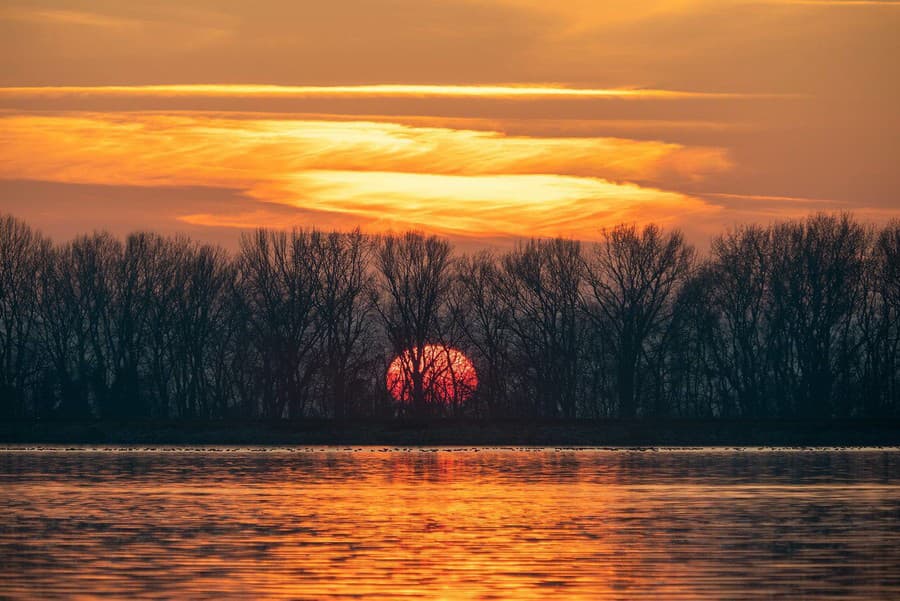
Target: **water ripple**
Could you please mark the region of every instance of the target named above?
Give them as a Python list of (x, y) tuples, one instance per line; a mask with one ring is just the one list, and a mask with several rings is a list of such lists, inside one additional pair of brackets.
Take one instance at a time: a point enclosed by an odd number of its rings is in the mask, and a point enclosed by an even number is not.
[(893, 450), (716, 450), (655, 452), (533, 449), (261, 449), (227, 447), (206, 449), (0, 449), (0, 597), (15, 599), (109, 596), (116, 598), (469, 599), (758, 599), (780, 597), (863, 599), (900, 598), (900, 452)]

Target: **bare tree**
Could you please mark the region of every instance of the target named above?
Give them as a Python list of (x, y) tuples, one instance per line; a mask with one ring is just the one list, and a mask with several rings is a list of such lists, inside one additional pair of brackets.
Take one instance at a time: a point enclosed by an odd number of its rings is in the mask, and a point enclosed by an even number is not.
[(473, 256), (462, 257), (455, 265), (455, 276), (449, 303), (454, 325), (460, 330), (464, 347), (478, 367), (479, 381), (478, 395), (490, 415), (513, 415), (515, 408), (510, 405), (509, 382), (511, 375), (508, 349), (510, 308), (498, 302), (501, 275), (497, 259), (492, 253), (484, 251)]
[(373, 284), (373, 275), (369, 269), (371, 245), (358, 228), (347, 234), (335, 232), (325, 234), (314, 231), (311, 242), (312, 251), (320, 265), (317, 317), (322, 335), (321, 341), (326, 394), (330, 400), (330, 414), (338, 418), (347, 417), (352, 394), (359, 394), (361, 383), (361, 371), (366, 360), (363, 354), (365, 344), (371, 345), (371, 305), (369, 301)]
[(138, 232), (128, 236), (114, 272), (113, 281), (113, 295), (110, 310), (112, 324), (108, 342), (107, 353), (112, 371), (108, 403), (116, 408), (111, 411), (124, 416), (145, 416), (151, 414), (150, 385), (145, 376), (148, 370), (151, 328), (148, 320), (162, 296), (160, 282), (166, 279), (166, 273), (172, 270), (172, 261), (168, 259), (169, 244), (165, 238), (153, 233)]
[(227, 413), (228, 380), (226, 351), (228, 346), (231, 307), (229, 293), (235, 277), (235, 271), (220, 248), (208, 246), (197, 247), (175, 240), (170, 250), (173, 256), (174, 273), (172, 302), (160, 302), (159, 307), (171, 307), (171, 319), (169, 323), (168, 358), (174, 403), (179, 415), (186, 417), (223, 415)]
[(404, 379), (410, 389), (408, 393), (414, 413), (420, 417), (435, 409), (437, 400), (427, 386), (425, 374), (432, 370), (437, 357), (434, 353), (426, 353), (426, 346), (436, 343), (443, 344), (442, 337), (445, 305), (451, 281), (449, 275), (451, 247), (447, 241), (415, 232), (409, 232), (399, 236), (389, 235), (379, 239), (376, 262), (380, 277), (377, 281), (374, 306), (380, 316), (396, 356), (408, 356), (410, 361), (401, 361)]
[(884, 345), (885, 349), (883, 366), (884, 382), (884, 404), (886, 409), (895, 413), (900, 409), (900, 222), (892, 221), (881, 233), (878, 238), (875, 255), (877, 259), (875, 270), (881, 274), (880, 296), (883, 307), (881, 314), (884, 331)]
[(900, 222), (892, 221), (880, 232), (875, 241), (866, 266), (864, 277), (865, 302), (861, 310), (860, 325), (863, 349), (861, 353), (861, 401), (858, 408), (870, 415), (878, 416), (895, 414), (900, 408)]
[(255, 355), (255, 363), (247, 367), (253, 370), (255, 386), (253, 394), (260, 399), (262, 415), (267, 417), (304, 416), (308, 408), (310, 387), (319, 362), (316, 352), (322, 332), (316, 314), (320, 292), (320, 265), (312, 248), (312, 232), (296, 230), (289, 234), (259, 230), (252, 235), (243, 237), (238, 261), (240, 296), (245, 308), (249, 340)]
[(65, 411), (81, 412), (86, 404), (95, 412), (107, 417), (120, 415), (119, 408), (112, 395), (112, 385), (115, 372), (114, 368), (116, 281), (117, 269), (121, 262), (123, 244), (105, 232), (92, 235), (80, 237), (62, 248), (51, 276), (52, 280), (53, 300), (45, 305), (44, 315), (58, 343), (56, 350), (61, 371), (61, 398)]
[(609, 346), (613, 350), (616, 367), (616, 385), (620, 415), (633, 418), (637, 412), (636, 378), (639, 364), (645, 357), (650, 339), (659, 334), (670, 318), (674, 299), (680, 287), (691, 272), (694, 253), (693, 248), (686, 245), (680, 232), (676, 231), (665, 234), (656, 225), (647, 225), (640, 233), (634, 225), (621, 225), (609, 230), (603, 230), (601, 242), (595, 246), (585, 265), (590, 294), (584, 308), (597, 327), (603, 331)]
[(512, 340), (520, 365), (520, 371), (534, 394), (534, 409), (538, 415), (548, 417), (558, 416), (570, 418), (576, 417), (582, 341), (582, 329), (579, 322), (579, 308), (581, 303), (582, 269), (581, 248), (577, 241), (553, 239), (549, 240), (531, 240), (503, 257), (503, 269), (497, 290), (499, 303), (507, 310)]
[(712, 243), (712, 258), (708, 268), (711, 285), (708, 301), (720, 316), (717, 325), (721, 329), (715, 337), (718, 342), (716, 355), (718, 371), (728, 384), (728, 392), (734, 393), (741, 414), (751, 416), (767, 415), (769, 397), (768, 335), (767, 310), (770, 294), (769, 287), (772, 267), (771, 244), (771, 231), (757, 226), (746, 226), (714, 239)]
[(153, 304), (157, 278), (156, 265), (163, 243), (162, 238), (152, 234), (134, 234), (123, 244), (108, 234), (100, 233), (78, 238), (55, 254), (46, 279), (47, 297), (42, 307), (48, 353), (56, 366), (63, 413), (85, 413), (86, 407), (105, 416), (131, 417), (148, 415), (147, 394), (142, 376), (149, 348), (146, 319)]
[(841, 353), (849, 348), (846, 338), (851, 334), (855, 313), (862, 299), (862, 284), (868, 240), (867, 230), (846, 215), (836, 216), (819, 214), (802, 221), (779, 224), (773, 228), (770, 321), (775, 331), (769, 345), (779, 389), (790, 397), (781, 397), (789, 412), (805, 416), (831, 416), (834, 410), (832, 392)]
[(42, 350), (38, 339), (40, 324), (39, 305), (43, 292), (41, 285), (42, 277), (50, 252), (50, 242), (25, 224), (10, 216), (0, 214), (0, 415), (22, 416), (27, 412), (26, 403), (33, 392), (43, 363)]
[(717, 275), (713, 264), (707, 263), (696, 270), (682, 285), (674, 305), (671, 322), (661, 343), (657, 345), (657, 355), (663, 360), (658, 360), (655, 380), (662, 381), (662, 399), (657, 396), (657, 405), (662, 401), (665, 405), (655, 407), (656, 416), (669, 415), (707, 417), (732, 417), (740, 414), (741, 407), (733, 402), (733, 394), (723, 373), (723, 343), (727, 342), (722, 335), (721, 313), (713, 299), (717, 292)]
[[(567, 240), (532, 240), (499, 257), (486, 252), (453, 260), (448, 241), (414, 232), (371, 240), (361, 233), (259, 232), (243, 238), (240, 252), (233, 260), (220, 249), (148, 233), (134, 233), (122, 241), (100, 232), (56, 246), (14, 218), (0, 215), (0, 411), (3, 415), (202, 418), (232, 415), (271, 417), (393, 415), (397, 407), (386, 399), (384, 376), (391, 357), (402, 356), (402, 393), (412, 414), (570, 417), (696, 416), (811, 417), (896, 415), (900, 404), (900, 223), (890, 223), (877, 234), (845, 215), (816, 215), (801, 221), (738, 228), (714, 239), (709, 257), (695, 269), (693, 250), (678, 233), (624, 225), (605, 231), (585, 257), (578, 242)], [(477, 366), (480, 387), (473, 397), (468, 363), (451, 349), (461, 349)]]

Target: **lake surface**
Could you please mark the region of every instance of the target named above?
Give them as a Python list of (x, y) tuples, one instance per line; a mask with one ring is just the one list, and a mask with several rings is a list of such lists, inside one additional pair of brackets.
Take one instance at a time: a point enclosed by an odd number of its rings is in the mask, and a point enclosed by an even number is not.
[(900, 598), (900, 450), (682, 450), (636, 451), (524, 449), (277, 449), (221, 448), (201, 450), (88, 448), (40, 450), (0, 449), (0, 597), (16, 599), (107, 596), (115, 598), (244, 598), (637, 599)]

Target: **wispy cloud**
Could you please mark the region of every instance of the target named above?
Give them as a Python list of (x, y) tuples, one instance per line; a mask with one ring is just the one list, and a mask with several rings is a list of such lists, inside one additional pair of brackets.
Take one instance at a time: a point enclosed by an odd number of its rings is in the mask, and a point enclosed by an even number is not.
[[(896, 209), (868, 206), (843, 200), (825, 198), (798, 196), (743, 193), (703, 193), (698, 196), (720, 207), (721, 213), (711, 213), (712, 217), (728, 215), (729, 219), (724, 223), (772, 221), (801, 218), (813, 212), (849, 211), (861, 219), (876, 222), (882, 222), (896, 216)], [(708, 229), (715, 233), (721, 229), (722, 223), (711, 223)]]
[(816, 6), (847, 7), (891, 7), (900, 8), (900, 3), (896, 0), (771, 0), (767, 1), (763, 0), (757, 3), (770, 4), (803, 5)]
[(653, 221), (667, 223), (693, 213), (708, 213), (716, 210), (700, 200), (681, 194), (628, 184), (613, 183), (599, 178), (556, 175), (478, 175), (470, 176), (387, 172), (309, 171), (275, 183), (273, 189), (262, 187), (251, 190), (250, 194), (266, 200), (278, 196), (297, 199), (292, 204), (321, 211), (343, 213), (368, 220), (378, 229), (417, 226), (455, 235), (494, 236), (550, 236), (563, 235), (586, 239), (595, 238), (603, 226), (624, 221)]
[(784, 203), (811, 204), (822, 205), (836, 205), (847, 204), (843, 201), (829, 199), (813, 198), (792, 196), (776, 195), (746, 194), (728, 193), (706, 193), (702, 196), (732, 200), (745, 200)]
[(38, 23), (54, 23), (65, 25), (92, 27), (111, 29), (124, 29), (140, 27), (143, 21), (135, 19), (81, 10), (53, 9), (49, 8), (43, 9), (34, 9), (12, 6), (0, 9), (0, 20), (20, 21)]
[(622, 220), (665, 221), (691, 213), (715, 211), (717, 207), (685, 195), (661, 190), (653, 181), (696, 178), (729, 169), (730, 161), (722, 149), (618, 138), (536, 138), (492, 132), (359, 121), (305, 121), (127, 113), (56, 116), (19, 115), (0, 118), (0, 178), (127, 186), (204, 186), (238, 190), (260, 202), (259, 210), (222, 214), (192, 211), (187, 203), (179, 218), (193, 224), (245, 226), (264, 215), (266, 205), (277, 204), (341, 216), (348, 226), (363, 222), (376, 229), (415, 226), (446, 233), (495, 236), (565, 234), (591, 238), (603, 226)]
[[(679, 144), (606, 137), (549, 137), (509, 136), (493, 131), (414, 126), (381, 122), (256, 119), (234, 119), (212, 116), (126, 113), (59, 116), (12, 115), (0, 119), (1, 156), (5, 159), (0, 171), (8, 176), (39, 178), (49, 170), (61, 177), (91, 177), (84, 164), (96, 165), (105, 174), (107, 164), (116, 163), (115, 174), (127, 181), (115, 183), (158, 182), (167, 174), (177, 179), (180, 173), (205, 174), (211, 181), (222, 185), (307, 170), (372, 170), (462, 175), (550, 173), (599, 177), (614, 180), (653, 180), (664, 175), (694, 179), (732, 167), (724, 150), (712, 147), (687, 147)], [(204, 185), (204, 180), (181, 183)]]
[(652, 99), (657, 100), (766, 98), (791, 97), (783, 94), (746, 94), (740, 93), (630, 88), (580, 88), (549, 84), (543, 85), (447, 85), (403, 84), (313, 86), (229, 84), (174, 84), (170, 85), (98, 86), (63, 86), (7, 87), (0, 88), (0, 97), (55, 97), (78, 96), (127, 97), (203, 97), (270, 98), (353, 97), (481, 98), (539, 99), (543, 98), (566, 99)]
[[(500, 132), (511, 135), (577, 137), (591, 137), (591, 132), (638, 132), (658, 134), (664, 132), (690, 131), (715, 132), (750, 131), (760, 128), (759, 124), (750, 122), (682, 119), (634, 119), (568, 118), (560, 116), (551, 118), (491, 117), (458, 117), (435, 114), (400, 114), (316, 112), (275, 112), (228, 110), (223, 111), (197, 110), (144, 110), (142, 114), (158, 114), (190, 116), (200, 114), (206, 116), (234, 119), (318, 121), (358, 121), (391, 123), (419, 127)], [(19, 114), (23, 111), (0, 108), (0, 113)], [(58, 110), (48, 114), (61, 114)], [(27, 111), (33, 113), (40, 111)]]
[(132, 53), (137, 46), (143, 48), (152, 44), (156, 53), (166, 53), (185, 48), (195, 49), (224, 41), (230, 37), (236, 24), (236, 20), (213, 10), (199, 10), (183, 5), (160, 5), (151, 10), (137, 13), (126, 5), (93, 5), (91, 10), (68, 7), (13, 5), (0, 8), (0, 21), (12, 22), (19, 28), (26, 28), (33, 35), (51, 27), (53, 37), (70, 40), (81, 39), (83, 46), (90, 47), (97, 37), (127, 40)]

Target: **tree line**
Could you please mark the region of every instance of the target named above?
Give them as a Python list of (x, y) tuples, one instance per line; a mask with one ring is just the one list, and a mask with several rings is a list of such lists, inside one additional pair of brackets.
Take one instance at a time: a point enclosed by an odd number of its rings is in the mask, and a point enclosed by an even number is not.
[[(623, 224), (603, 231), (596, 244), (556, 238), (523, 241), (506, 253), (455, 254), (448, 240), (415, 232), (378, 236), (309, 230), (257, 231), (243, 236), (237, 254), (177, 237), (140, 232), (121, 240), (99, 232), (57, 245), (18, 219), (0, 214), (0, 414), (6, 417), (207, 419), (222, 418), (389, 417), (404, 414), (497, 418), (708, 417), (797, 418), (897, 416), (900, 412), (900, 221), (877, 230), (846, 215), (817, 214), (802, 220), (738, 227), (717, 236), (702, 257), (677, 231)], [(424, 387), (429, 345), (461, 350), (478, 369), (478, 389), (456, 398), (438, 398)], [(400, 404), (390, 397), (385, 382), (387, 366), (402, 352), (413, 358), (405, 366), (412, 402)]]

